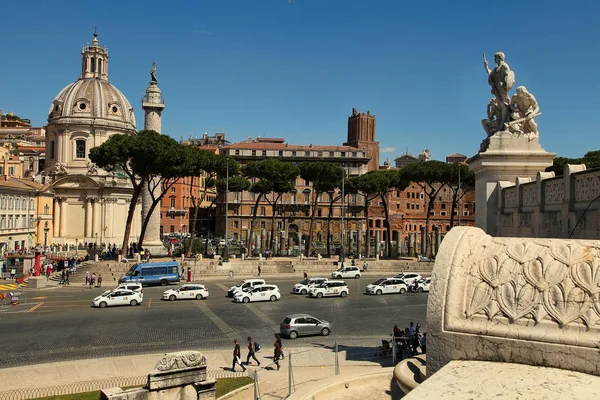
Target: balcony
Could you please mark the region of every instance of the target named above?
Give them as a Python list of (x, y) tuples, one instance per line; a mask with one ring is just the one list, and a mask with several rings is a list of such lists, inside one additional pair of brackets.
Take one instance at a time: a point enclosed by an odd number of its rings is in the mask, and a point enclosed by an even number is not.
[(185, 215), (190, 211), (186, 209), (182, 209), (170, 208), (167, 212), (168, 215), (174, 215), (172, 216), (179, 215)]

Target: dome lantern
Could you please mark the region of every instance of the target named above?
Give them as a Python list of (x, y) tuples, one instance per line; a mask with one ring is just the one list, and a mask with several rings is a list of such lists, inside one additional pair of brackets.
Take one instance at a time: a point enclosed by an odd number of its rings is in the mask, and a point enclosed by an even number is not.
[(82, 69), (81, 78), (95, 78), (104, 80), (108, 80), (108, 49), (99, 46), (98, 35), (96, 31), (94, 33), (94, 38), (91, 45), (86, 46), (82, 50)]

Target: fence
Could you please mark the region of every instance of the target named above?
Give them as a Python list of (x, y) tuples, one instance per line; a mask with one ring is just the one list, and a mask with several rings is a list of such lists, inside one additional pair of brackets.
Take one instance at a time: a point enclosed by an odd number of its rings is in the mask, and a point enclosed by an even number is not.
[[(147, 376), (135, 376), (133, 377), (122, 377), (102, 379), (90, 381), (78, 382), (70, 384), (58, 386), (34, 388), (29, 388), (0, 392), (0, 400), (12, 400), (33, 399), (41, 397), (80, 393), (94, 391), (116, 387), (144, 386), (147, 382)], [(236, 377), (245, 376), (245, 374), (219, 370), (214, 370), (207, 373), (208, 377), (216, 379), (230, 377)]]

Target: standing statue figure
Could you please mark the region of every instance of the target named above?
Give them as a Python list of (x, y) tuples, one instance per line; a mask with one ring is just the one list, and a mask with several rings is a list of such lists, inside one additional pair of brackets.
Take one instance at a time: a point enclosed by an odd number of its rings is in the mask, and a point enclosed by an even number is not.
[(157, 83), (156, 73), (156, 69), (155, 62), (152, 62), (152, 64), (150, 72), (151, 78), (151, 82), (155, 82)]
[(502, 126), (500, 122), (501, 118), (501, 110), (499, 106), (495, 97), (492, 97), (487, 107), (487, 119), (483, 119), (481, 122), (483, 127), (486, 132), (488, 137), (501, 130)]
[(507, 128), (518, 133), (538, 135), (537, 124), (534, 119), (537, 116), (541, 114), (539, 106), (536, 99), (533, 94), (530, 93), (525, 86), (519, 86), (512, 98), (509, 106), (511, 113), (511, 121), (506, 124)]
[(483, 54), (484, 63), (484, 67), (488, 75), (488, 82), (491, 87), (491, 92), (495, 97), (497, 101), (497, 105), (501, 111), (500, 126), (509, 121), (509, 98), (508, 93), (512, 88), (514, 86), (515, 80), (514, 72), (510, 70), (509, 66), (505, 61), (505, 55), (501, 51), (494, 54), (494, 59), (496, 66), (491, 70), (489, 69), (487, 60)]

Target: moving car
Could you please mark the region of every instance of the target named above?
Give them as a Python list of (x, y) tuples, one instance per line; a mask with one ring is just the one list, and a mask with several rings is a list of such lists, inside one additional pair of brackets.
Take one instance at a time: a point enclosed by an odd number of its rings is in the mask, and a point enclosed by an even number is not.
[(380, 295), (384, 294), (395, 293), (404, 294), (408, 290), (408, 286), (404, 282), (404, 281), (398, 278), (382, 278), (367, 286), (366, 289), (366, 294), (373, 294)]
[(362, 276), (361, 275), (360, 269), (356, 266), (346, 266), (348, 267), (343, 267), (333, 272), (332, 271), (331, 277), (336, 279), (349, 278), (353, 278), (358, 279)]
[(188, 299), (192, 299), (201, 300), (205, 298), (209, 297), (209, 292), (205, 285), (197, 284), (186, 284), (177, 288), (168, 290), (163, 293), (162, 298), (164, 300)]
[(118, 285), (118, 287), (114, 290), (119, 289), (132, 290), (130, 291), (136, 292), (143, 293), (143, 288), (141, 283), (135, 283), (131, 282), (133, 283), (125, 283)]
[(423, 278), (418, 281), (417, 282), (418, 287), (417, 288), (417, 292), (429, 292), (430, 288), (431, 278)]
[(248, 291), (239, 291), (235, 294), (234, 299), (235, 302), (241, 302), (246, 303), (258, 301), (277, 301), (281, 296), (279, 289), (276, 285), (260, 285), (252, 288)]
[(130, 290), (120, 289), (116, 289), (107, 293), (106, 292), (94, 298), (92, 302), (92, 306), (102, 308), (109, 306), (128, 305), (135, 306), (142, 303), (143, 299), (143, 294), (140, 292), (134, 292)]
[(267, 283), (262, 279), (247, 279), (240, 282), (240, 283), (236, 285), (231, 287), (228, 291), (227, 296), (230, 297), (234, 297), (237, 292), (242, 291), (247, 291), (252, 288), (259, 285), (264, 285)]
[(422, 278), (423, 277), (419, 274), (415, 273), (400, 273), (394, 277), (402, 280), (409, 286), (416, 281)]
[(119, 279), (119, 283), (134, 282), (141, 283), (146, 285), (153, 284), (158, 284), (165, 286), (169, 283), (179, 282), (180, 278), (179, 273), (179, 263), (174, 261), (170, 262), (165, 262), (143, 263), (134, 264), (126, 274)]
[(336, 296), (345, 297), (348, 295), (349, 291), (347, 284), (343, 281), (339, 280), (330, 280), (317, 286), (314, 286), (309, 289), (308, 296), (313, 297), (321, 298), (327, 296)]
[(307, 278), (296, 284), (294, 286), (292, 289), (292, 293), (306, 295), (311, 286), (315, 286), (327, 281), (327, 278), (317, 277)]
[(280, 325), (280, 332), (282, 336), (288, 337), (291, 339), (295, 339), (299, 336), (318, 335), (326, 336), (330, 334), (331, 330), (331, 324), (327, 321), (317, 318), (307, 314), (291, 314), (284, 318)]

